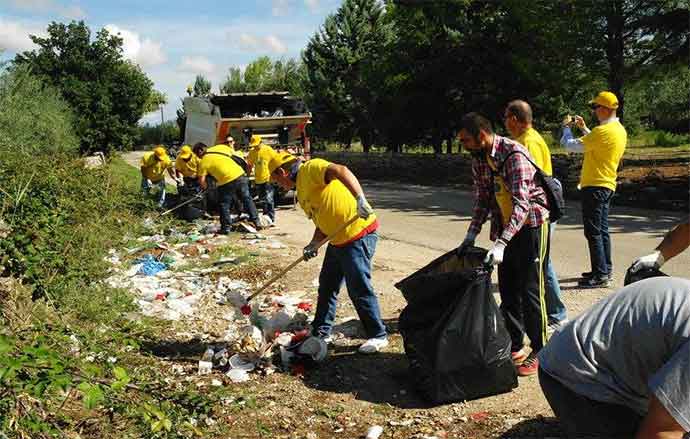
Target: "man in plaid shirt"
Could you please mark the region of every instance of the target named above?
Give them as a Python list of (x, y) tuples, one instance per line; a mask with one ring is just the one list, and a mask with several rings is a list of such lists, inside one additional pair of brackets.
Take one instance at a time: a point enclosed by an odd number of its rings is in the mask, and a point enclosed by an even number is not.
[[(476, 113), (469, 113), (461, 119), (459, 138), (462, 143), (473, 155), (472, 165), (475, 199), (471, 224), (458, 252), (462, 253), (467, 247), (472, 246), (484, 223), (490, 215), (491, 219), (490, 239), (495, 243), (488, 253), (485, 262), (498, 266), (499, 289), (501, 298), (501, 307), (512, 342), (512, 356), (519, 375), (526, 376), (538, 373), (538, 362), (536, 355), (547, 341), (547, 321), (545, 297), (546, 264), (549, 252), (548, 202), (543, 189), (535, 180), (536, 169), (530, 162), (529, 153), (524, 146), (507, 138), (494, 134), (491, 124), (487, 119)], [(531, 351), (529, 355), (523, 350), (523, 338), (525, 331), (530, 339)]]

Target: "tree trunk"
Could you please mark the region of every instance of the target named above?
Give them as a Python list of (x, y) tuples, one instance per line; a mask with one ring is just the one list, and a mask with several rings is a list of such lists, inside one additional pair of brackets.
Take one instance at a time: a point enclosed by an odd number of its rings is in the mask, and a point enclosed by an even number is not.
[(449, 135), (446, 140), (446, 153), (448, 154), (452, 154), (453, 137)]
[(625, 63), (624, 52), (624, 22), (625, 18), (623, 14), (623, 0), (609, 0), (607, 11), (607, 40), (606, 53), (609, 66), (608, 79), (608, 84), (611, 91), (618, 97), (619, 105), (617, 112), (618, 117), (623, 121), (624, 111), (624, 67)]
[(435, 154), (442, 154), (442, 140), (441, 136), (435, 134), (432, 140), (433, 147)]

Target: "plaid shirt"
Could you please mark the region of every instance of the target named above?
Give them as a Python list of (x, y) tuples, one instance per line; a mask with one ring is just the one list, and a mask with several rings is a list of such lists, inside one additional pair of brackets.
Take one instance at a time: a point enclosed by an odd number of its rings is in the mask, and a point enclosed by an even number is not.
[(503, 227), (499, 208), (494, 195), (494, 185), (493, 172), (490, 167), (485, 156), (473, 157), (472, 167), (474, 186), (474, 204), (472, 221), (467, 233), (478, 235), (481, 230), (483, 224), (491, 212), (491, 226), (490, 237), (492, 241), (498, 237), (507, 243), (518, 233), (524, 224), (530, 227), (536, 227), (544, 223), (548, 218), (547, 199), (542, 187), (535, 183), (535, 167), (521, 154), (512, 154), (506, 162), (506, 156), (513, 151), (520, 151), (529, 156), (527, 149), (522, 145), (505, 137), (495, 135), (491, 155), (507, 185), (512, 195), (513, 209), (507, 225)]

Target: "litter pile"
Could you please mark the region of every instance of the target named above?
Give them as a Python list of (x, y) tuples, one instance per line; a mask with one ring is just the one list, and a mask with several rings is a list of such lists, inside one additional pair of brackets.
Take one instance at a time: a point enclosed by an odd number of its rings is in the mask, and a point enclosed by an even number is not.
[[(245, 306), (254, 286), (244, 281), (231, 278), (225, 274), (226, 265), (239, 264), (239, 257), (222, 250), (229, 244), (230, 237), (216, 234), (218, 224), (199, 220), (183, 231), (173, 228), (166, 231), (138, 238), (136, 247), (119, 251), (113, 249), (105, 259), (112, 265), (112, 275), (105, 280), (112, 287), (127, 289), (132, 292), (143, 315), (173, 321), (185, 319), (208, 320), (209, 307), (227, 307), (230, 312), (223, 312), (220, 321), (228, 321), (224, 334), (219, 335), (215, 343), (208, 345), (199, 363), (198, 375), (207, 375), (215, 369), (222, 370), (233, 383), (250, 380), (250, 372), (266, 375), (274, 372), (278, 367), (298, 374), (307, 363), (322, 361), (327, 355), (327, 345), (320, 339), (309, 336), (309, 314), (312, 310), (312, 303), (302, 298), (307, 291), (296, 291), (285, 294), (266, 295), (256, 299), (251, 308)], [(282, 243), (259, 233), (250, 226), (241, 225), (238, 231), (243, 232), (242, 242), (261, 248), (286, 248)], [(242, 313), (243, 306), (250, 312)]]

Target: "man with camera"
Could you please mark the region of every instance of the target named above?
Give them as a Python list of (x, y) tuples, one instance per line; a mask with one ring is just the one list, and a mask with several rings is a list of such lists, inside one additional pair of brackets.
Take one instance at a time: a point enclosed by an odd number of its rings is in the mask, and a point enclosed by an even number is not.
[[(609, 205), (616, 188), (617, 170), (627, 144), (627, 132), (615, 114), (619, 104), (617, 97), (609, 91), (601, 91), (589, 104), (600, 124), (592, 130), (588, 129), (582, 116), (567, 116), (563, 123), (564, 127), (560, 143), (568, 150), (584, 154), (579, 187), (582, 192), (582, 212), (585, 236), (588, 242), (591, 265), (591, 271), (582, 273), (582, 278), (577, 285), (582, 288), (590, 288), (609, 287), (612, 276), (611, 243), (608, 227)], [(576, 125), (585, 135), (579, 138), (574, 138), (570, 125)]]

